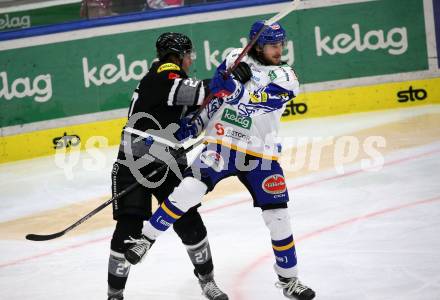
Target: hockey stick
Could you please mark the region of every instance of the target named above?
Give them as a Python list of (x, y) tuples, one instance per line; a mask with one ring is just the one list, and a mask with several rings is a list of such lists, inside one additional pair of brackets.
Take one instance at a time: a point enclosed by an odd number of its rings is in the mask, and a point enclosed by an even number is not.
[[(270, 26), (274, 23), (279, 21), (299, 6), (301, 2), (300, 0), (294, 0), (287, 5), (285, 9), (270, 19), (265, 21), (265, 24), (257, 33), (242, 51), (239, 56), (235, 60), (233, 65), (228, 68), (224, 74), (224, 78), (227, 78), (237, 67), (245, 55), (249, 52), (263, 32)], [(195, 120), (214, 97), (213, 93), (211, 91), (205, 98), (197, 111), (191, 119), (189, 123), (193, 123)]]
[[(32, 234), (27, 234), (25, 238), (32, 241), (45, 241), (54, 239), (64, 235), (80, 225), (96, 214), (115, 201), (119, 199), (129, 193), (137, 187), (141, 182), (136, 181), (125, 189), (120, 192), (100, 205), (92, 211), (87, 214), (65, 229), (61, 231), (51, 234), (46, 235)], [(202, 139), (186, 148), (180, 148), (177, 157), (178, 158), (186, 154), (202, 143), (204, 139)], [(151, 172), (142, 179), (146, 180), (155, 175), (164, 169), (168, 164), (163, 164), (158, 168)]]

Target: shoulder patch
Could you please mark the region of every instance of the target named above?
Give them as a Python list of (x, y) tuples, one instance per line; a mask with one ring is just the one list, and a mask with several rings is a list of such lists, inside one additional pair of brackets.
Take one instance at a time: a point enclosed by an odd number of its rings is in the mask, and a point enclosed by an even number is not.
[(173, 80), (181, 77), (179, 76), (181, 75), (172, 72), (171, 71), (168, 75), (168, 79)]
[(173, 63), (165, 63), (158, 68), (157, 73), (160, 73), (164, 71), (169, 71), (173, 70), (178, 71), (180, 70), (180, 67), (177, 65)]
[(277, 73), (278, 78), (283, 78), (286, 82), (297, 80), (296, 74), (295, 73), (291, 66), (285, 65), (287, 66), (280, 66), (278, 70), (274, 71)]

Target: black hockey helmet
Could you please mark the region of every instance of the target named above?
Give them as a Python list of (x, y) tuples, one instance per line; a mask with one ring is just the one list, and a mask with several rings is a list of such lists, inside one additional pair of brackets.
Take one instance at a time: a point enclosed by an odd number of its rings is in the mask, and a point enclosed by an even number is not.
[(160, 61), (169, 54), (177, 54), (182, 60), (184, 54), (192, 52), (192, 43), (189, 37), (183, 34), (171, 32), (167, 32), (160, 35), (156, 42), (157, 55)]

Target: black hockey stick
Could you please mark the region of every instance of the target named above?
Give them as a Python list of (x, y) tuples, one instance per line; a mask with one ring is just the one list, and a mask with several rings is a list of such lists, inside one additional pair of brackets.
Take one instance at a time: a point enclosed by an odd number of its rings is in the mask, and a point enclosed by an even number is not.
[[(234, 62), (226, 71), (223, 75), (225, 79), (235, 70), (245, 55), (247, 55), (258, 39), (265, 30), (273, 24), (277, 22), (294, 10), (300, 5), (301, 1), (299, 0), (294, 0), (286, 6), (285, 9), (265, 22), (263, 26), (246, 46), (239, 55)], [(211, 91), (205, 98), (195, 114), (194, 114), (189, 123), (193, 123), (203, 111), (203, 110), (210, 102), (214, 97), (213, 93)]]
[[(106, 201), (71, 225), (65, 229), (61, 231), (51, 234), (46, 235), (32, 234), (27, 234), (25, 238), (32, 241), (45, 241), (54, 239), (64, 235), (80, 225), (99, 212), (112, 203), (116, 200), (119, 199), (129, 193), (137, 187), (141, 182), (136, 181), (125, 189), (111, 198)], [(178, 158), (186, 154), (202, 143), (202, 140), (197, 141), (197, 142), (186, 148), (181, 148), (177, 150), (178, 152), (177, 158)], [(155, 175), (161, 171), (169, 165), (164, 164), (144, 177), (145, 180)]]

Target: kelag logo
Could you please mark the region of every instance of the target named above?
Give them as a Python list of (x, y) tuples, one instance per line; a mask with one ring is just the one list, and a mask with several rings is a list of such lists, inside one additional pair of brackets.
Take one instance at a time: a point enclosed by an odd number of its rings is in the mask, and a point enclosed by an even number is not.
[(366, 50), (376, 51), (374, 50), (385, 49), (390, 55), (400, 55), (406, 52), (408, 48), (407, 27), (399, 27), (393, 28), (387, 32), (381, 29), (376, 29), (365, 32), (363, 36), (361, 33), (361, 29), (359, 24), (353, 24), (352, 27), (353, 32), (352, 34), (345, 32), (337, 34), (332, 38), (331, 36), (323, 36), (321, 32), (321, 28), (318, 26), (315, 27), (315, 37), (317, 56), (322, 56), (324, 52), (329, 55), (344, 54), (354, 51), (362, 52)]
[(29, 15), (17, 16), (9, 16), (9, 14), (2, 14), (4, 15), (0, 15), (0, 30), (7, 29), (12, 29), (27, 28), (31, 27), (31, 20)]
[[(346, 5), (332, 6), (332, 9), (322, 8), (312, 9), (306, 12), (311, 22), (304, 22), (303, 32), (305, 37), (298, 33), (294, 38), (294, 42), (301, 46), (301, 55), (296, 55), (298, 59), (295, 63), (304, 84), (389, 74), (429, 70), (426, 38), (423, 0), (388, 0), (386, 1), (347, 1)], [(368, 14), (363, 13), (368, 10)]]
[(84, 87), (89, 88), (92, 84), (96, 86), (100, 86), (104, 84), (111, 85), (120, 80), (127, 82), (131, 80), (141, 80), (148, 70), (147, 60), (135, 60), (128, 65), (124, 54), (117, 54), (118, 64), (114, 64), (110, 63), (102, 65), (101, 67), (97, 66), (89, 66), (89, 61), (87, 57), (82, 57), (82, 63), (84, 79)]
[(77, 146), (80, 144), (81, 140), (79, 136), (77, 135), (67, 135), (67, 134), (65, 131), (62, 137), (57, 137), (53, 139), (54, 149), (62, 149)]
[(240, 127), (246, 129), (250, 129), (252, 124), (252, 119), (249, 117), (242, 116), (238, 115), (236, 111), (229, 109), (225, 109), (221, 118), (221, 120), (225, 121), (226, 122)]
[(42, 74), (37, 76), (33, 79), (29, 77), (20, 77), (15, 79), (9, 78), (7, 72), (0, 72), (0, 80), (2, 87), (0, 90), (0, 98), (4, 98), (6, 100), (21, 99), (19, 98), (33, 97), (34, 101), (41, 103), (49, 101), (52, 97), (52, 87), (51, 74)]
[(294, 103), (294, 101), (292, 99), (286, 106), (286, 108), (282, 115), (284, 117), (291, 115), (301, 114), (300, 115), (307, 113), (308, 109), (308, 106), (304, 103)]
[(404, 103), (405, 102), (418, 100), (422, 100), (426, 99), (428, 95), (426, 90), (422, 89), (414, 89), (411, 85), (408, 90), (405, 90), (397, 92), (398, 102)]

